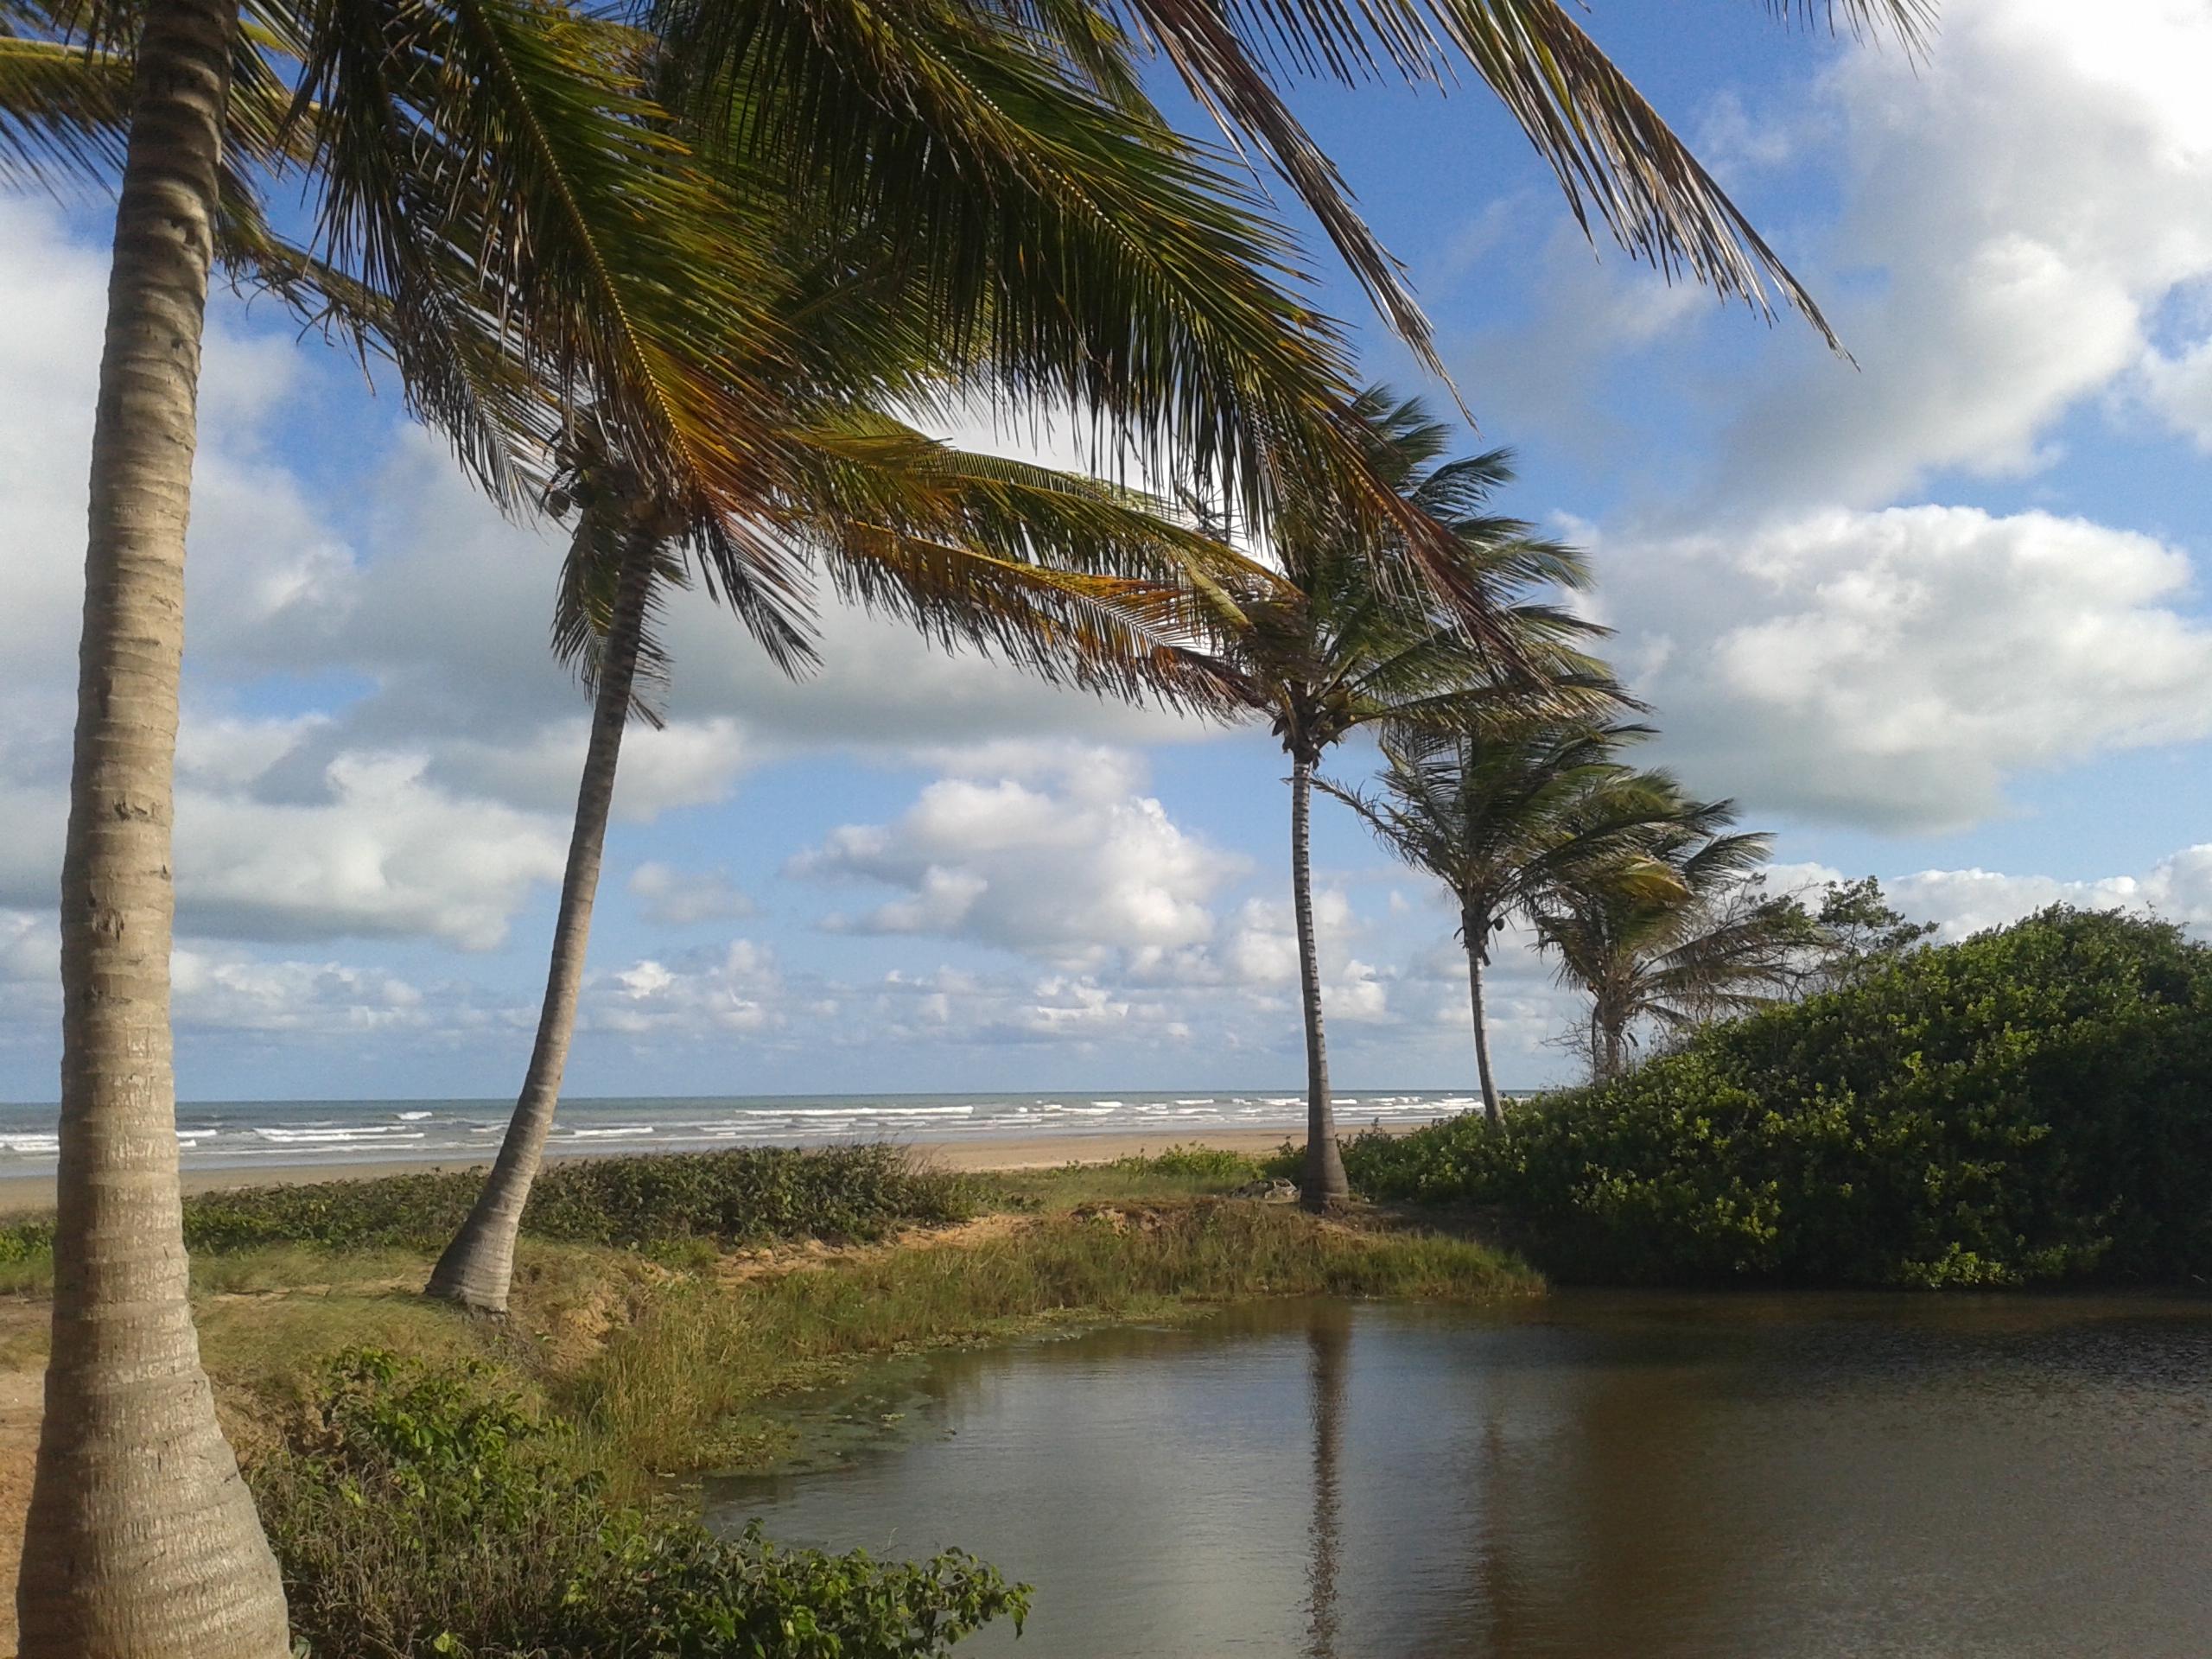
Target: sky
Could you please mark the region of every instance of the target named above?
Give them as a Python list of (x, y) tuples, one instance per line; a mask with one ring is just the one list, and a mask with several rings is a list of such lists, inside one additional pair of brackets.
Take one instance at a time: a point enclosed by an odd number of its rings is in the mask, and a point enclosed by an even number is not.
[[(1511, 446), (1520, 474), (1501, 505), (1590, 550), (1613, 661), (1663, 730), (1644, 753), (1776, 835), (1778, 886), (1875, 874), (1902, 907), (1957, 936), (2056, 901), (2141, 907), (2212, 933), (2212, 626), (2200, 576), (2212, 531), (2212, 10), (2188, 0), (1951, 0), (1926, 59), (1776, 25), (1738, 0), (1598, 1), (1588, 26), (1705, 159), (1828, 311), (1852, 356), (1830, 353), (1808, 327), (1676, 286), (1578, 233), (1548, 174), (1482, 91), (1308, 90), (1296, 102), (1412, 275), (1483, 447)], [(823, 671), (786, 683), (702, 596), (672, 606), (667, 728), (627, 738), (568, 1090), (577, 1096), (1289, 1087), (1303, 1075), (1287, 887), (1287, 767), (1269, 738), (1058, 692), (851, 611), (825, 612)], [(558, 541), (502, 518), (356, 363), (227, 293), (210, 310), (191, 545), (176, 830), (178, 1076), (185, 1099), (500, 1096), (526, 1061), (586, 729), (584, 695), (546, 650)], [(56, 916), (106, 226), (96, 209), (0, 194), (0, 1100), (53, 1100), (59, 1054)], [(1465, 1087), (1472, 1079), (1465, 967), (1446, 897), (1324, 802), (1313, 836), (1332, 1071), (1347, 1087)], [(1491, 976), (1493, 1045), (1509, 1088), (1565, 1077), (1573, 1001), (1517, 934)], [(1355, 327), (1365, 372), (1451, 407), (1316, 245), (1323, 302)]]

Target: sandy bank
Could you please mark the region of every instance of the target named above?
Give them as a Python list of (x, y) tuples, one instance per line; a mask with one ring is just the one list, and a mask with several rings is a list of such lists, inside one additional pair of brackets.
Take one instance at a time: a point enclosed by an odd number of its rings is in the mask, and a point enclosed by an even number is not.
[[(1283, 1142), (1287, 1132), (1280, 1128), (1175, 1135), (1153, 1130), (1039, 1137), (980, 1137), (970, 1141), (913, 1142), (915, 1151), (943, 1166), (960, 1170), (1020, 1169), (1058, 1166), (1071, 1162), (1104, 1162), (1132, 1153), (1160, 1151), (1169, 1145), (1192, 1145), (1254, 1153), (1271, 1151)], [(373, 1178), (395, 1174), (483, 1167), (480, 1164), (393, 1160), (332, 1164), (292, 1163), (183, 1170), (181, 1185), (187, 1194), (257, 1186)], [(55, 1184), (51, 1174), (0, 1176), (0, 1214), (52, 1210)], [(653, 1154), (570, 1154), (609, 1156)]]

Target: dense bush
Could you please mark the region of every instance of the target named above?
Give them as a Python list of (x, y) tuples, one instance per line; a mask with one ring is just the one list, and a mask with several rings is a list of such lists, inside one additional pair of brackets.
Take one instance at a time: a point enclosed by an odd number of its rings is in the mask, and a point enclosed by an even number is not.
[(296, 1635), (316, 1659), (381, 1659), (393, 1654), (575, 1659), (899, 1659), (937, 1654), (994, 1617), (1023, 1618), (1029, 1592), (958, 1551), (914, 1565), (777, 1548), (750, 1531), (737, 1540), (717, 1539), (685, 1515), (607, 1503), (594, 1479), (570, 1465), (558, 1435), (472, 1370), (433, 1370), (375, 1351), (353, 1351), (332, 1364), (324, 1395), (282, 1452), (257, 1463), (250, 1478), (284, 1576)]
[[(817, 1149), (764, 1148), (580, 1160), (550, 1165), (534, 1185), (522, 1229), (528, 1235), (569, 1243), (644, 1246), (699, 1238), (731, 1243), (775, 1237), (878, 1238), (902, 1225), (954, 1221), (969, 1213), (970, 1198), (960, 1177), (927, 1166), (895, 1147), (861, 1145)], [(477, 1172), (429, 1172), (202, 1194), (184, 1203), (185, 1242), (195, 1252), (274, 1243), (307, 1243), (334, 1248), (441, 1248), (461, 1224), (484, 1177)], [(0, 1264), (43, 1255), (51, 1247), (52, 1221), (35, 1218), (0, 1229)]]
[(1398, 1138), (1361, 1136), (1347, 1152), (1354, 1184), (1376, 1198), (1503, 1205), (1531, 1225), (1555, 1270), (1618, 1281), (1739, 1280), (1916, 1286), (1997, 1285), (2085, 1278), (2176, 1283), (2212, 1276), (2212, 952), (2159, 922), (2055, 909), (2007, 929), (1905, 957), (1845, 988), (1710, 1029), (1614, 1084), (1551, 1096), (1517, 1109), (1502, 1136), (1464, 1118)]

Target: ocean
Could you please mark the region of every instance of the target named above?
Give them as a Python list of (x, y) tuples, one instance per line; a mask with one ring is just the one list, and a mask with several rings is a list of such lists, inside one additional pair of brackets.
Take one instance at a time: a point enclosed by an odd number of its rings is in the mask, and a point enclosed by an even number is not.
[[(1049, 1141), (1073, 1135), (1144, 1133), (1163, 1147), (1180, 1138), (1228, 1129), (1302, 1130), (1306, 1107), (1302, 1093), (1190, 1091), (1183, 1093), (1046, 1093), (563, 1099), (548, 1145), (556, 1153), (697, 1150), (734, 1145), (804, 1145), (883, 1139), (922, 1144), (967, 1138)], [(181, 1103), (177, 1133), (186, 1168), (491, 1160), (512, 1104), (503, 1100), (292, 1101)], [(1421, 1123), (1476, 1108), (1478, 1098), (1451, 1091), (1346, 1092), (1335, 1098), (1342, 1129)], [(0, 1176), (50, 1172), (58, 1153), (53, 1104), (0, 1104)]]

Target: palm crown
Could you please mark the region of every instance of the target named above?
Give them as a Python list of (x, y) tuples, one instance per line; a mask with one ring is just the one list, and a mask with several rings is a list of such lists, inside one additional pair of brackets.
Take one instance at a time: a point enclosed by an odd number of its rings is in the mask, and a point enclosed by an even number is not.
[[(1684, 802), (1675, 817), (1647, 840), (1644, 852), (1672, 877), (1672, 884), (1654, 884), (1627, 868), (1624, 879), (1599, 876), (1555, 888), (1541, 899), (1535, 915), (1541, 941), (1556, 957), (1559, 983), (1584, 991), (1592, 1000), (1586, 1035), (1592, 1073), (1601, 1081), (1622, 1071), (1640, 1026), (1670, 1030), (1761, 1006), (1796, 982), (1800, 949), (1809, 943), (1804, 911), (1788, 898), (1768, 896), (1753, 874), (1770, 855), (1770, 836), (1729, 831), (1733, 804)], [(1655, 773), (1657, 787), (1671, 788), (1672, 780)]]

